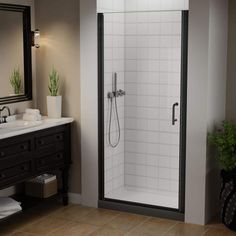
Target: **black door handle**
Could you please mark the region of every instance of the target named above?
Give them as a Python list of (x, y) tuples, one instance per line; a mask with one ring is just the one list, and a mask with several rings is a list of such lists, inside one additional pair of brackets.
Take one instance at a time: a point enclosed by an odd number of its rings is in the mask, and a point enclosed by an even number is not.
[(172, 107), (172, 125), (175, 125), (175, 122), (179, 121), (178, 120), (175, 116), (175, 111), (176, 107), (180, 104), (176, 103), (174, 103)]

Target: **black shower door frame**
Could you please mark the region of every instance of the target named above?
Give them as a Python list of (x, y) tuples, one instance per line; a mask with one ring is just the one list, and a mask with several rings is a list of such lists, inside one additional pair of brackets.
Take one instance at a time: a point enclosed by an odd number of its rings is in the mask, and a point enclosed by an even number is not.
[(99, 175), (98, 179), (99, 191), (98, 207), (116, 210), (120, 210), (134, 213), (167, 218), (184, 221), (185, 205), (185, 184), (186, 162), (186, 130), (187, 108), (187, 81), (188, 51), (188, 11), (182, 11), (182, 21), (181, 64), (181, 95), (180, 99), (181, 103), (180, 110), (180, 134), (179, 167), (179, 209), (175, 209), (145, 204), (105, 198), (104, 189), (105, 172), (104, 167), (104, 96), (104, 13), (98, 13), (98, 148), (99, 156), (98, 165), (99, 169), (98, 171)]

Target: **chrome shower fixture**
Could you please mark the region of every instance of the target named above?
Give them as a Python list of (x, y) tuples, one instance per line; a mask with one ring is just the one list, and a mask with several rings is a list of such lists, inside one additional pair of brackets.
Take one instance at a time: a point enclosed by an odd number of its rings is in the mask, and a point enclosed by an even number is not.
[[(112, 79), (112, 92), (108, 92), (108, 98), (110, 101), (110, 110), (109, 123), (109, 127), (108, 138), (109, 144), (112, 148), (116, 148), (118, 145), (120, 141), (120, 132), (121, 134), (120, 125), (119, 117), (118, 113), (117, 100), (118, 97), (121, 97), (125, 95), (125, 91), (120, 89), (118, 91), (117, 88), (117, 73), (114, 73)], [(111, 138), (111, 129), (113, 105), (113, 100), (114, 98), (115, 112), (116, 118), (118, 130), (118, 137), (116, 142), (114, 143), (112, 143)]]
[(117, 73), (115, 73), (113, 74), (112, 83), (112, 92), (108, 92), (108, 97), (109, 99), (125, 96), (126, 92), (125, 91), (121, 89), (117, 90)]

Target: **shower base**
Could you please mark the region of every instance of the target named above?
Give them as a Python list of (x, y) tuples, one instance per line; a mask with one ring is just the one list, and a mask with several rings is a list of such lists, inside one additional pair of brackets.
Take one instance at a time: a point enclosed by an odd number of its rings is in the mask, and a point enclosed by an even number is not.
[(160, 191), (150, 190), (125, 186), (115, 190), (108, 194), (106, 194), (106, 198), (123, 201), (133, 202), (136, 203), (156, 206), (168, 208), (177, 209), (179, 208), (178, 195), (178, 194), (166, 191)]

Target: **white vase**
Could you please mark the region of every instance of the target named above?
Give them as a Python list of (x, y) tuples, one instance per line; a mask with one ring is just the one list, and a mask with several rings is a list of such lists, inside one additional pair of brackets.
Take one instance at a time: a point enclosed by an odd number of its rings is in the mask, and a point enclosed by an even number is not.
[(61, 112), (62, 108), (61, 110), (62, 104), (62, 97), (60, 96), (47, 96), (47, 110), (48, 118), (61, 118)]

